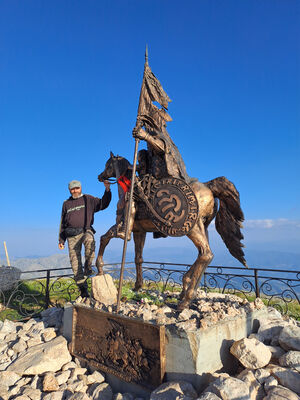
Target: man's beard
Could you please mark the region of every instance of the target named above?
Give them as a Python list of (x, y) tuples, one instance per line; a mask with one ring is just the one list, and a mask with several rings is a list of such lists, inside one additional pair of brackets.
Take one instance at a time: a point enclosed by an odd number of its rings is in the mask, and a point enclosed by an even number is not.
[(79, 193), (73, 194), (72, 193), (72, 198), (75, 199), (80, 198), (82, 196), (82, 192)]

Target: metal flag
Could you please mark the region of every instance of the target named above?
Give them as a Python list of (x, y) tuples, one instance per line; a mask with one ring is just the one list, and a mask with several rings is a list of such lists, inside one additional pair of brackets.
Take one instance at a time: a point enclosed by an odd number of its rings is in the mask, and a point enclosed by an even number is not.
[[(166, 123), (172, 120), (172, 119), (166, 111), (168, 108), (168, 104), (171, 100), (156, 77), (151, 70), (148, 63), (148, 52), (146, 47), (144, 71), (142, 87), (141, 88), (139, 103), (137, 121), (137, 127), (144, 125), (145, 128), (149, 133), (153, 130), (157, 130), (162, 131)], [(163, 107), (160, 109), (152, 103), (154, 101), (158, 103)]]

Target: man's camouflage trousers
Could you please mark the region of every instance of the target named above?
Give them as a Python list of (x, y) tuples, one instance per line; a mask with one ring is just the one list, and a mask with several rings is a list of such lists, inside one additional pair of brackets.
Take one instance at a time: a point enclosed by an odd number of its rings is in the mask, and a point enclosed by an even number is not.
[[(87, 231), (78, 235), (71, 237), (67, 239), (68, 243), (70, 263), (74, 274), (74, 278), (77, 284), (80, 285), (84, 284), (87, 278), (92, 272), (91, 266), (95, 255), (95, 242), (94, 237), (92, 231), (88, 230)], [(84, 270), (83, 268), (82, 259), (81, 255), (82, 245), (84, 246), (85, 250), (85, 257)]]

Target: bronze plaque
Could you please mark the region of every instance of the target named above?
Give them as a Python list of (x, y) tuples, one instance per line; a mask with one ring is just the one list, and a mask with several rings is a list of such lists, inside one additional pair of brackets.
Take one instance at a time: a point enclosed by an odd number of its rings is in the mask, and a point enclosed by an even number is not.
[(71, 352), (74, 356), (85, 360), (100, 370), (110, 373), (127, 382), (138, 384), (147, 388), (152, 389), (160, 385), (162, 381), (165, 371), (165, 328), (160, 326), (118, 315), (78, 305), (75, 305), (73, 313), (73, 322)]
[(197, 221), (198, 215), (198, 201), (191, 187), (183, 180), (176, 178), (164, 178), (155, 181), (152, 185), (150, 192), (150, 201), (157, 214), (160, 215), (158, 219), (155, 214), (152, 217), (152, 221), (159, 231), (169, 236), (180, 236), (187, 235)]

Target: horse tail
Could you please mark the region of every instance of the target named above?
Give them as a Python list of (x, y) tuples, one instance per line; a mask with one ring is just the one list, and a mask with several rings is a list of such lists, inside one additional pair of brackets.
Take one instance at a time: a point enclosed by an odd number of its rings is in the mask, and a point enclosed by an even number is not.
[(242, 247), (245, 246), (240, 242), (244, 237), (241, 232), (242, 224), (244, 220), (244, 216), (240, 206), (240, 200), (239, 193), (233, 183), (229, 181), (226, 177), (219, 177), (205, 183), (205, 184), (212, 192), (214, 196), (219, 199), (219, 208), (216, 216), (215, 223), (216, 229), (232, 256), (241, 262), (248, 269)]

